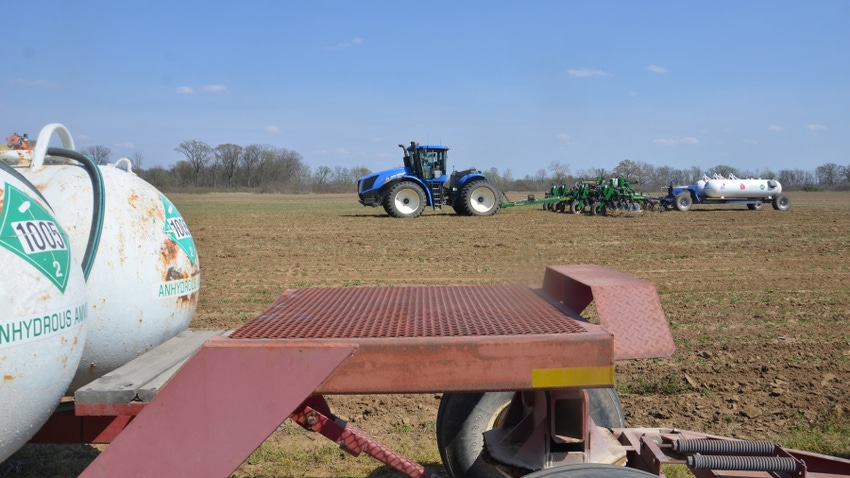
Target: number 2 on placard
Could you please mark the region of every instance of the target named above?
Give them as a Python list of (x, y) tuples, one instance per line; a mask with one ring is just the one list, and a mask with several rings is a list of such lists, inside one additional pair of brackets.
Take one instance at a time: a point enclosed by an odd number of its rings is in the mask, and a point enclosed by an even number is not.
[(58, 277), (62, 277), (63, 275), (63, 273), (61, 271), (61, 266), (59, 262), (55, 260), (53, 262), (54, 269), (55, 267), (56, 272), (55, 276)]

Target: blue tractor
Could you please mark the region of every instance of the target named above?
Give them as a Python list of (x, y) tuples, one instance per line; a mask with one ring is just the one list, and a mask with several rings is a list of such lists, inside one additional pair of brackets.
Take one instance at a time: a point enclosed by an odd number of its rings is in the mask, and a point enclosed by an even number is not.
[(359, 202), (365, 206), (377, 207), (381, 205), (392, 218), (414, 218), (420, 216), (427, 205), (440, 210), (444, 205), (451, 206), (457, 214), (471, 216), (491, 216), (501, 208), (500, 194), (494, 186), (490, 184), (481, 172), (475, 169), (453, 171), (450, 177), (445, 175), (448, 147), (439, 145), (422, 145), (411, 141), (410, 146), (399, 145), (404, 151), (404, 167), (385, 170), (362, 177), (358, 181)]

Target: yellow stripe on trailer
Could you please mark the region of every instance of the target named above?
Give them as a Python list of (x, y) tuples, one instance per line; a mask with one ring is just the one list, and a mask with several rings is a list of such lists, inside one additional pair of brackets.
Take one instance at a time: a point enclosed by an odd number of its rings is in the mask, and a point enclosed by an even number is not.
[(532, 388), (538, 388), (590, 387), (595, 386), (614, 386), (614, 366), (603, 366), (601, 367), (586, 367), (564, 368), (536, 369), (532, 370)]

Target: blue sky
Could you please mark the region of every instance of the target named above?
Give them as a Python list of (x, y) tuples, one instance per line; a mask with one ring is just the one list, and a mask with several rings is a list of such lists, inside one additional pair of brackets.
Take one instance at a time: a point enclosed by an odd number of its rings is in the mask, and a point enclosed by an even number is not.
[(519, 178), (557, 162), (568, 165), (573, 173), (591, 168), (612, 168), (624, 159), (677, 168), (723, 164), (750, 171), (814, 168), (827, 162), (850, 165), (850, 1), (463, 1), (397, 2), (390, 1), (146, 2), (32, 0), (16, 5), (17, 19), (6, 18), (1, 41), (5, 66), (0, 73), (0, 134), (28, 133), (34, 138), (43, 125), (57, 121), (68, 127), (80, 148), (98, 144), (112, 148), (114, 160), (141, 152), (144, 167), (172, 165), (182, 157), (173, 149), (187, 139), (209, 143), (268, 144), (298, 151), (309, 166), (386, 168), (400, 164), (399, 142), (441, 143), (451, 147), (450, 163), (458, 168), (498, 169)]

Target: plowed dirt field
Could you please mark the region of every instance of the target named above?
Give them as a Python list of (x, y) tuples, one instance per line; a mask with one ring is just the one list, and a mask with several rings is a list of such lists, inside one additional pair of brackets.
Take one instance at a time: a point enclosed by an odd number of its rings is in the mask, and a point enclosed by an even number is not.
[[(850, 273), (850, 192), (838, 193), (791, 193), (792, 207), (786, 212), (722, 206), (614, 217), (598, 217), (553, 213), (536, 206), (508, 208), (489, 218), (458, 217), (450, 210), (430, 211), (413, 220), (390, 219), (381, 208), (363, 208), (352, 195), (300, 196), (236, 194), (170, 195), (192, 230), (202, 266), (200, 302), (192, 329), (235, 329), (260, 313), (285, 289), (311, 287), (415, 286), (519, 283), (541, 284), (545, 265), (598, 264), (655, 283), (678, 350), (671, 358), (617, 363), (617, 385), (629, 426), (676, 427), (735, 437), (775, 440), (828, 453), (850, 455)], [(436, 471), (441, 471), (433, 432), (440, 395), (337, 396), (328, 398), (336, 413)], [(394, 476), (368, 457), (349, 457), (329, 441), (286, 424), (238, 470), (235, 476)], [(35, 468), (29, 460), (45, 460), (43, 449), (29, 445), (5, 464), (0, 464), (0, 475), (25, 476)], [(85, 455), (79, 466), (98, 452), (96, 446), (73, 452)]]

